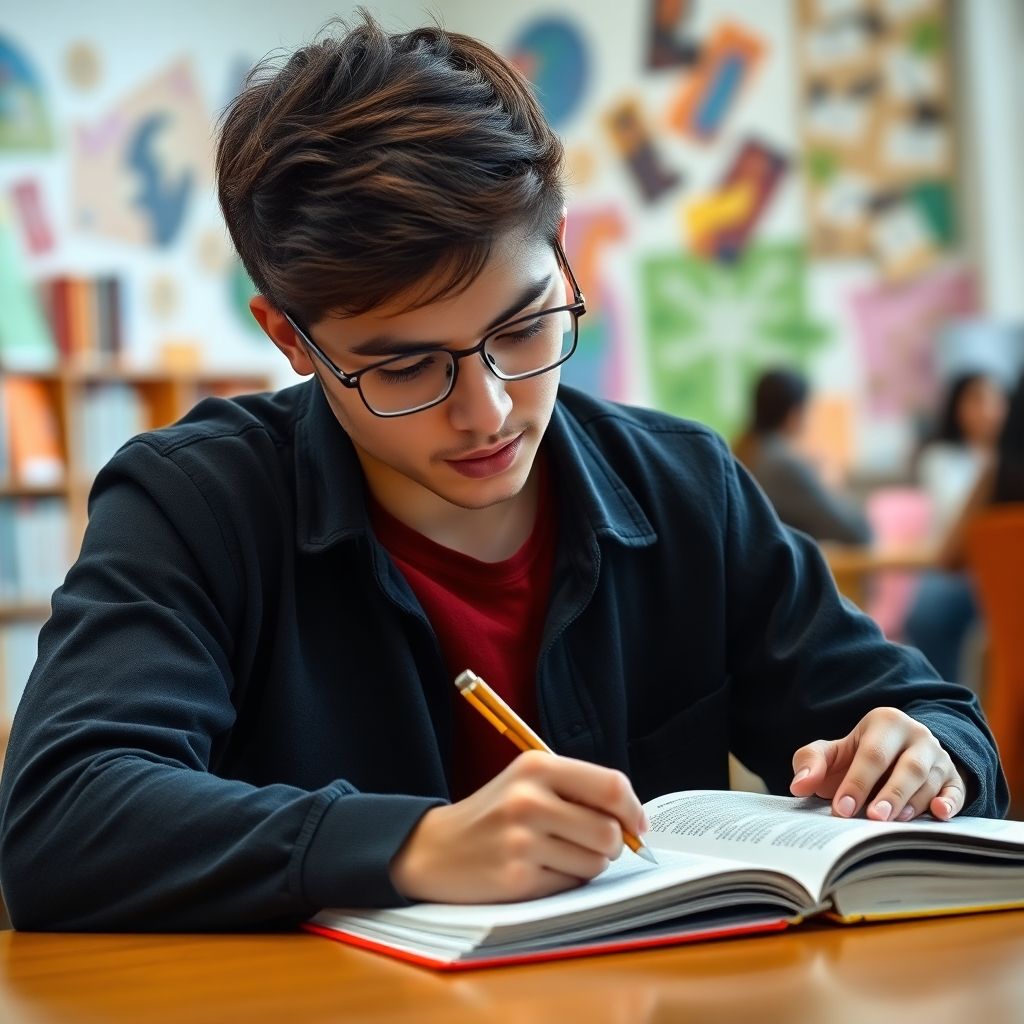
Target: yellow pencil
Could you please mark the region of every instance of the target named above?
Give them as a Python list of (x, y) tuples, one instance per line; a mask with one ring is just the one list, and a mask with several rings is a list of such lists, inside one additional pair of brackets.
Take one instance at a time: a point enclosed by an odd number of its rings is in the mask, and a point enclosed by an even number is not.
[[(521, 750), (536, 750), (554, 753), (551, 749), (483, 679), (467, 668), (455, 680), (455, 684), (461, 694), (477, 711)], [(623, 841), (633, 852), (652, 863), (657, 863), (655, 857), (639, 838), (623, 828)]]

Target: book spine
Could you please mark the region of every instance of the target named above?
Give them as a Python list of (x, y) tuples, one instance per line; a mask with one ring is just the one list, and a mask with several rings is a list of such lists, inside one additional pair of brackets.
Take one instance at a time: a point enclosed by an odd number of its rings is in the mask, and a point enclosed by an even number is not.
[(62, 276), (53, 279), (51, 290), (51, 304), (52, 328), (61, 362), (68, 363), (72, 356), (71, 320), (70, 313), (70, 282), (68, 278)]
[(123, 351), (123, 346), (122, 323), (123, 325), (121, 281), (116, 275), (106, 278), (106, 287), (108, 300), (107, 304), (109, 317), (109, 340), (110, 352), (114, 358), (119, 358)]
[(12, 466), (15, 478), (25, 485), (52, 486), (60, 483), (64, 477), (65, 465), (56, 415), (47, 386), (43, 381), (28, 377), (9, 376), (5, 383), (5, 403), (7, 407)]
[(0, 372), (0, 486), (10, 482), (12, 476), (10, 446), (10, 433), (8, 425), (8, 416), (6, 406), (6, 379)]

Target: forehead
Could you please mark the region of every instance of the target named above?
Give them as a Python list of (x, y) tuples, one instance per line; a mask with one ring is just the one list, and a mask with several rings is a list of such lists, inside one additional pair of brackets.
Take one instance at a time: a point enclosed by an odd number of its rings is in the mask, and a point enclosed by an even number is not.
[(381, 334), (401, 340), (440, 340), (470, 337), (486, 328), (494, 318), (520, 295), (526, 286), (552, 274), (555, 267), (554, 249), (550, 242), (536, 235), (515, 231), (498, 236), (492, 245), (489, 255), (479, 274), (464, 287), (457, 286), (437, 300), (424, 304), (416, 303), (417, 294), (430, 294), (445, 275), (442, 270), (426, 276), (418, 286), (364, 313), (356, 315), (328, 314), (313, 327), (326, 339), (337, 338), (344, 345), (352, 345)]

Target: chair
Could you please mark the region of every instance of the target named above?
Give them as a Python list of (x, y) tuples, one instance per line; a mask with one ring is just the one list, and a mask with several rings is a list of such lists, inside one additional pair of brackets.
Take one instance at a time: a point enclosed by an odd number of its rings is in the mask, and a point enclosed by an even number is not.
[[(891, 550), (924, 549), (927, 545), (933, 512), (931, 499), (923, 490), (910, 487), (885, 487), (877, 490), (866, 499), (865, 511), (874, 534), (876, 548)], [(918, 573), (912, 570), (891, 569), (877, 573), (866, 599), (865, 609), (890, 639), (899, 639), (916, 589)]]
[(989, 631), (989, 663), (983, 694), (983, 705), (997, 743), (1013, 796), (1019, 807), (1024, 800), (1024, 615), (1024, 503), (993, 506), (979, 515), (968, 526), (966, 538), (967, 566), (975, 581), (979, 600)]

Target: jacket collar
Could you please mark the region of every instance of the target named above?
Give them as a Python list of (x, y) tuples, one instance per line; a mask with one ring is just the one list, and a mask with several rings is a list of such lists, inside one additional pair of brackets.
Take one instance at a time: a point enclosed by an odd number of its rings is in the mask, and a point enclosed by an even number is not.
[[(366, 536), (371, 531), (365, 503), (364, 477), (355, 450), (334, 415), (316, 379), (311, 379), (305, 386), (304, 411), (300, 413), (295, 432), (296, 502), (297, 541), (300, 549), (312, 553), (325, 550), (337, 543)], [(656, 542), (657, 536), (638, 502), (584, 428), (561, 400), (557, 402), (545, 438), (558, 491), (595, 536), (609, 538), (629, 547), (642, 547)]]

